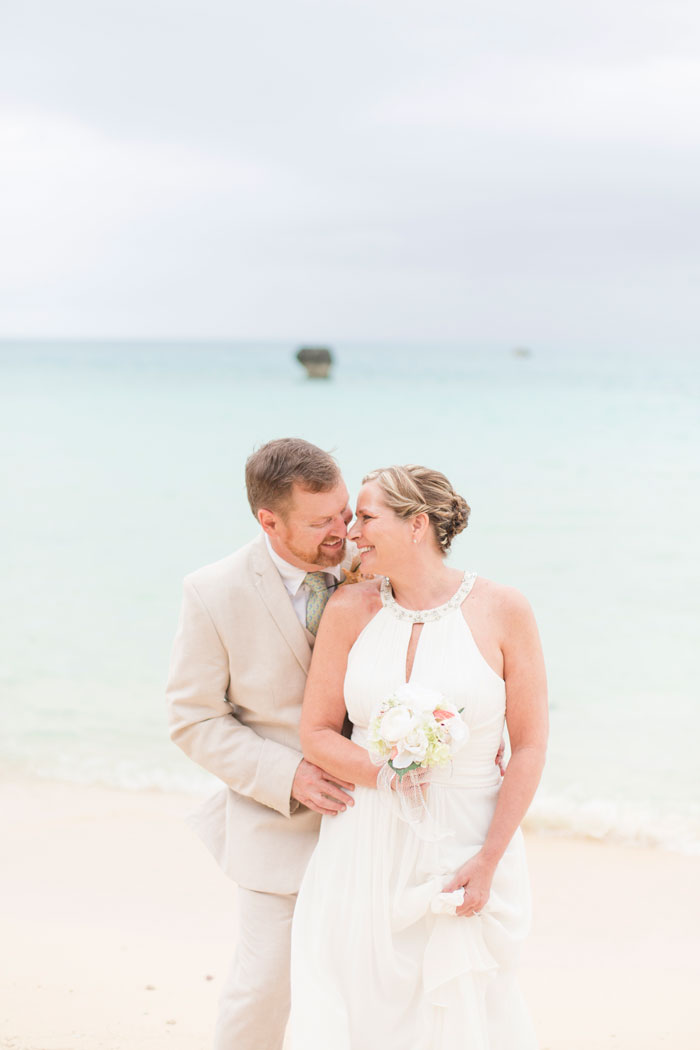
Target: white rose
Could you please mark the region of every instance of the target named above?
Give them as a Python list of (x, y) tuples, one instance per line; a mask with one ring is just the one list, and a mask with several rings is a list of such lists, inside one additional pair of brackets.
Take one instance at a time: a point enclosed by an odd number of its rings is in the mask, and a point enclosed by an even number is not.
[(411, 730), (403, 740), (403, 747), (405, 751), (413, 755), (413, 760), (420, 763), (424, 760), (427, 752), (429, 743), (425, 732), (422, 727), (418, 726)]
[(429, 744), (426, 734), (420, 725), (416, 725), (404, 738), (397, 743), (398, 754), (391, 760), (394, 768), (399, 769), (406, 768), (414, 763), (422, 763), (426, 756)]
[(390, 709), (382, 718), (379, 729), (380, 734), (388, 743), (394, 743), (407, 735), (414, 726), (415, 721), (409, 710), (402, 706), (398, 706)]
[(417, 713), (424, 713), (431, 712), (440, 705), (442, 694), (435, 690), (427, 688), (417, 683), (411, 682), (402, 684), (396, 692), (396, 697), (408, 705)]
[(410, 751), (403, 749), (401, 744), (398, 754), (390, 762), (394, 769), (404, 769), (408, 767), (417, 760), (415, 757)]

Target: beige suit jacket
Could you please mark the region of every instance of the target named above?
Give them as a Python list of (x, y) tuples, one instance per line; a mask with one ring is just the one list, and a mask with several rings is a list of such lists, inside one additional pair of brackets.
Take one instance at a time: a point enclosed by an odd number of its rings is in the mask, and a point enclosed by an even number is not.
[(298, 733), (302, 699), (314, 638), (300, 624), (280, 576), (271, 559), (262, 535), (227, 558), (194, 572), (185, 579), (182, 611), (173, 649), (167, 692), (170, 731), (173, 740), (196, 762), (220, 778), (227, 785), (193, 816), (193, 825), (226, 872), (241, 886), (263, 892), (296, 893), (318, 835), (320, 816), (290, 799), (292, 784), (302, 756)]

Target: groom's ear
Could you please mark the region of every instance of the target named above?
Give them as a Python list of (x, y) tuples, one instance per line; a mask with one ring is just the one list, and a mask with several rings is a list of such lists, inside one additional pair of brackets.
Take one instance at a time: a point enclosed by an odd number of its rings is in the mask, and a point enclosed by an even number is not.
[(276, 534), (277, 517), (272, 511), (262, 508), (260, 508), (257, 513), (258, 519), (264, 531), (269, 534)]

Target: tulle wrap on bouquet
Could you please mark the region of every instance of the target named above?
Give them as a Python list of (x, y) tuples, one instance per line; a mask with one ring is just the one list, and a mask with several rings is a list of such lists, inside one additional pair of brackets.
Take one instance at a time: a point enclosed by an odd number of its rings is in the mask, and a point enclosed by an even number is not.
[(414, 833), (423, 841), (434, 842), (455, 835), (451, 829), (441, 827), (432, 814), (429, 807), (428, 787), (430, 780), (430, 768), (422, 767), (405, 772), (400, 778), (390, 764), (385, 762), (380, 768), (377, 781), (377, 789), (391, 799), (391, 804), (397, 816), (411, 826)]

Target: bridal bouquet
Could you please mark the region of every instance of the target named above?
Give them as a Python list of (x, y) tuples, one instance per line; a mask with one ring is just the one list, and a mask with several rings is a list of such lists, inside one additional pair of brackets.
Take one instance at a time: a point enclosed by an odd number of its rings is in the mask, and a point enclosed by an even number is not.
[(415, 683), (409, 682), (401, 686), (389, 697), (378, 704), (369, 723), (368, 741), (371, 758), (379, 765), (386, 763), (390, 770), (402, 781), (404, 776), (417, 770), (428, 770), (434, 767), (446, 765), (455, 751), (465, 743), (469, 735), (469, 729), (460, 717), (460, 711), (440, 693)]
[(425, 789), (429, 781), (431, 769), (448, 765), (451, 757), (469, 738), (469, 728), (459, 716), (461, 712), (440, 693), (412, 682), (401, 686), (389, 697), (378, 704), (371, 718), (368, 729), (368, 747), (371, 758), (381, 767), (377, 781), (378, 789), (389, 796), (398, 816), (412, 827), (417, 836), (426, 841), (436, 841), (454, 833), (438, 826), (427, 806)]

